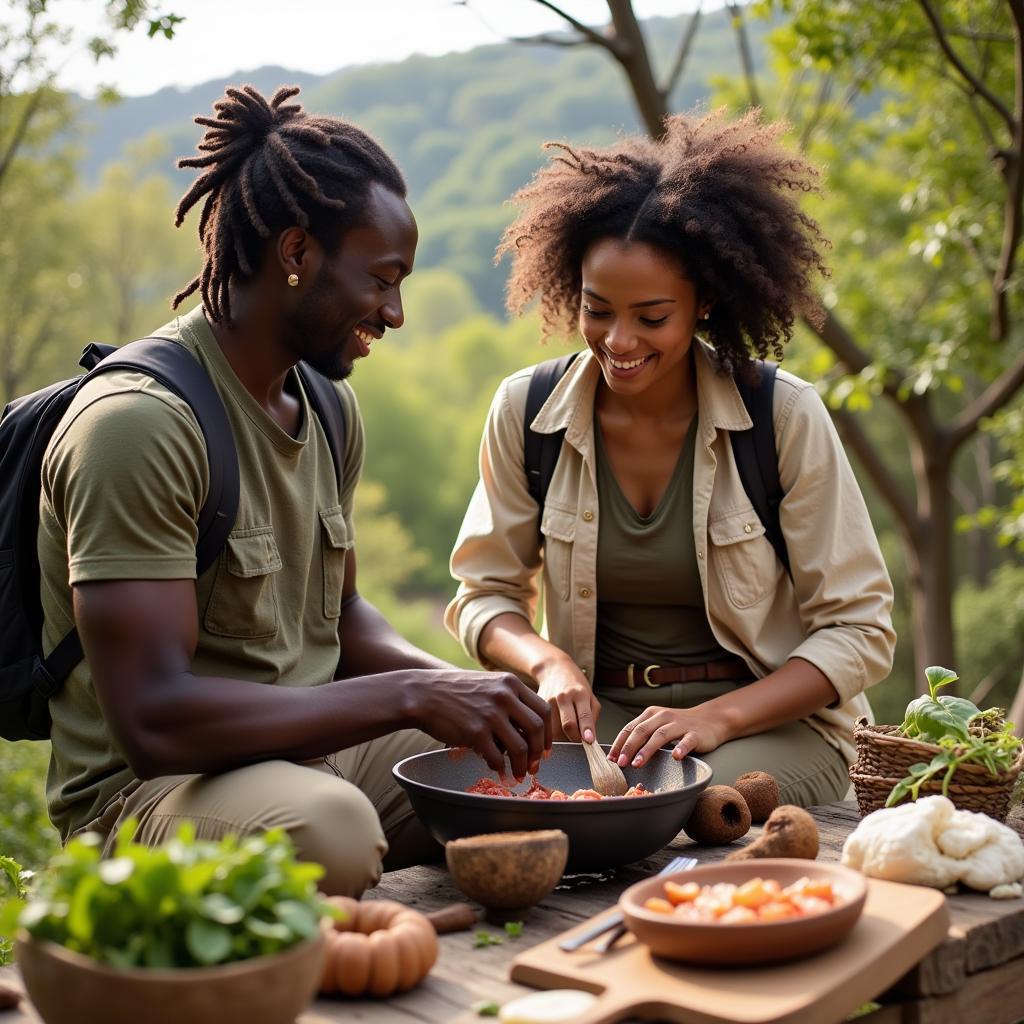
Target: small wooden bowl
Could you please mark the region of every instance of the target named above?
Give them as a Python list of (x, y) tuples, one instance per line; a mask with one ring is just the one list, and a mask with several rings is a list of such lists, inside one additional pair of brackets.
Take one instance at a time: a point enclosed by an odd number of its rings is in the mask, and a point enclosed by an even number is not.
[(451, 840), (445, 846), (447, 868), (464, 894), (491, 910), (516, 910), (534, 905), (553, 890), (565, 870), (569, 849), (568, 835), (560, 829), (489, 833)]
[[(628, 929), (656, 955), (669, 959), (707, 965), (746, 965), (785, 961), (813, 954), (839, 942), (853, 929), (863, 909), (867, 894), (866, 880), (859, 872), (835, 863), (780, 858), (704, 864), (688, 871), (645, 879), (624, 891), (619, 902)], [(826, 912), (781, 921), (740, 924), (700, 923), (684, 920), (643, 907), (649, 897), (664, 896), (664, 881), (710, 885), (723, 882), (741, 884), (755, 877), (776, 879), (785, 887), (805, 876), (831, 882), (838, 902)]]

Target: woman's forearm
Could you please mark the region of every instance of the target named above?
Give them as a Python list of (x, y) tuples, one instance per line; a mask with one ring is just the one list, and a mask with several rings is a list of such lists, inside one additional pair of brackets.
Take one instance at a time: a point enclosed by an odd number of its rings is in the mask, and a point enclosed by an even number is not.
[(794, 658), (768, 676), (700, 705), (701, 713), (718, 719), (722, 728), (723, 742), (767, 731), (805, 717), (837, 701), (839, 695), (826, 675), (809, 662), (799, 658)]
[(488, 663), (539, 683), (547, 672), (553, 669), (575, 664), (567, 654), (549, 641), (539, 636), (524, 617), (508, 611), (489, 621), (481, 632), (478, 647), (481, 658)]

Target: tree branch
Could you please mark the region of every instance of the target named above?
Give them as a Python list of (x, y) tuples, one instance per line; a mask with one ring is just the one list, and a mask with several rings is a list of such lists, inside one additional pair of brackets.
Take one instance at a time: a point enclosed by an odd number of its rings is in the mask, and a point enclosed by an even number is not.
[(992, 284), (992, 314), (991, 335), (994, 341), (1004, 341), (1009, 333), (1008, 291), (1021, 238), (1022, 222), (1022, 206), (1024, 202), (1024, 51), (1024, 4), (1019, 0), (1010, 0), (1009, 5), (1013, 16), (1015, 43), (1015, 73), (1014, 124), (1011, 130), (1012, 150), (1000, 156), (1004, 162), (1003, 175), (1008, 190), (1004, 207), (1004, 227), (1002, 244), (996, 272)]
[(895, 477), (881, 459), (875, 447), (865, 434), (854, 416), (847, 409), (829, 409), (843, 442), (852, 450), (877, 489), (880, 496), (892, 510), (909, 535), (913, 535), (917, 527), (917, 517), (913, 506)]
[(751, 106), (760, 107), (761, 103), (755, 75), (752, 56), (743, 15), (738, 4), (734, 2), (726, 2), (725, 6), (728, 13), (737, 38), (738, 48)]
[(993, 415), (1001, 408), (1014, 398), (1019, 389), (1024, 385), (1024, 351), (1022, 351), (1011, 366), (995, 380), (955, 418), (947, 433), (947, 438), (953, 451), (977, 430), (982, 419)]
[(660, 89), (667, 102), (678, 81), (684, 69), (694, 40), (702, 18), (702, 0), (700, 0), (692, 15), (685, 31), (682, 37), (670, 70)]
[(0, 183), (1, 183), (23, 141), (32, 119), (37, 112), (41, 104), (46, 86), (39, 86), (23, 108), (19, 116), (18, 121), (4, 152), (0, 158)]
[(621, 47), (618, 41), (610, 37), (605, 36), (581, 22), (548, 0), (534, 0), (534, 2), (551, 11), (560, 17), (578, 32), (589, 42), (602, 47), (608, 50), (620, 60), (624, 55), (620, 53)]
[(999, 98), (988, 89), (966, 66), (952, 47), (941, 23), (929, 0), (917, 0), (931, 26), (937, 42), (949, 61), (975, 92), (986, 100), (1005, 122), (1011, 134), (1015, 135), (1015, 123), (1012, 115)]

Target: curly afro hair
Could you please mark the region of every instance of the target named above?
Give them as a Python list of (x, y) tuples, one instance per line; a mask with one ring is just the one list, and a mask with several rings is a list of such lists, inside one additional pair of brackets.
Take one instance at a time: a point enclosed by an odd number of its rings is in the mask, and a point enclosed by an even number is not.
[(631, 136), (607, 148), (592, 149), (547, 142), (557, 154), (510, 201), (520, 213), (503, 235), (496, 260), (511, 252), (513, 261), (507, 288), (507, 308), (516, 315), (539, 293), (544, 337), (573, 330), (580, 308), (582, 259), (590, 244), (605, 238), (647, 243), (677, 259), (703, 302), (711, 303), (711, 316), (698, 327), (717, 353), (723, 370), (733, 373), (753, 355), (780, 358), (797, 316), (821, 317), (813, 286), (816, 273), (829, 274), (820, 253), (828, 244), (815, 221), (800, 210), (794, 193), (819, 192), (817, 170), (776, 142), (785, 125), (761, 123), (759, 111), (730, 122), (719, 112), (703, 117), (673, 116), (666, 121), (667, 133), (661, 141)]

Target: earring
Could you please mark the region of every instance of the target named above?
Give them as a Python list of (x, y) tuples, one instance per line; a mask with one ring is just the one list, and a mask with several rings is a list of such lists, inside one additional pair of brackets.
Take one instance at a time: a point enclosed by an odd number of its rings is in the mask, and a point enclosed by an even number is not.
[(710, 311), (705, 311), (702, 318), (704, 320), (709, 320), (710, 318)]
[(288, 285), (292, 287), (297, 287), (299, 283), (299, 278), (297, 274), (293, 273), (288, 275), (287, 280)]

